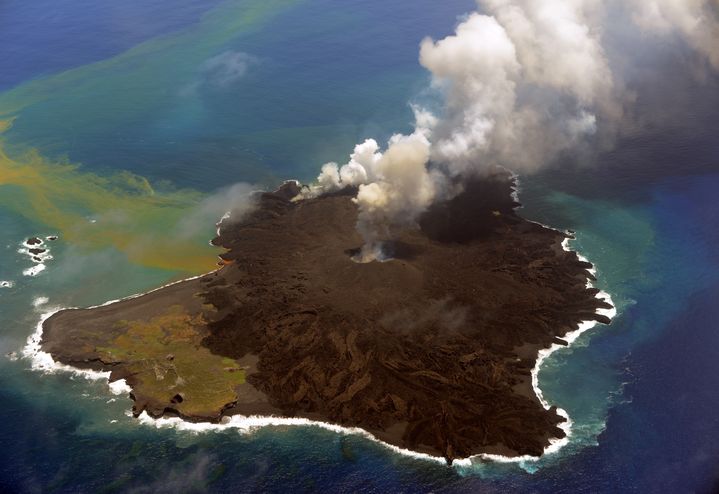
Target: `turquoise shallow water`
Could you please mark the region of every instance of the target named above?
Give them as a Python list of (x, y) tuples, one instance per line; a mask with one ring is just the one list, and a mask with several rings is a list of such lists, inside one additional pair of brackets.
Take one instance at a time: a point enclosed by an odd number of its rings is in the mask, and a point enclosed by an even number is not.
[[(0, 288), (0, 354), (19, 351), (48, 307), (92, 305), (149, 289), (198, 270), (197, 257), (214, 255), (207, 243), (214, 226), (204, 218), (181, 235), (172, 237), (177, 221), (219, 186), (242, 181), (271, 186), (285, 178), (312, 179), (322, 161), (342, 159), (356, 141), (408, 130), (412, 115), (406, 101), (421, 96), (427, 78), (416, 62), (418, 42), (426, 35), (441, 37), (452, 31), (457, 16), (474, 8), (471, 1), (360, 2), (302, 1), (172, 2), (132, 2), (102, 10), (76, 0), (28, 5), (10, 2), (0, 7), (2, 29), (0, 119), (16, 118), (2, 135), (4, 152), (0, 180), (0, 280), (14, 280), (13, 288)], [(8, 492), (183, 491), (382, 491), (413, 492), (518, 490), (555, 492), (640, 491), (670, 492), (711, 491), (717, 481), (719, 425), (713, 412), (719, 403), (716, 361), (719, 209), (714, 192), (719, 184), (719, 151), (711, 129), (718, 118), (710, 84), (691, 93), (699, 102), (689, 108), (690, 119), (666, 133), (622, 141), (593, 167), (561, 169), (522, 179), (523, 214), (532, 219), (578, 232), (573, 245), (598, 266), (598, 286), (611, 293), (620, 313), (611, 326), (588, 331), (571, 349), (553, 354), (539, 374), (545, 397), (568, 411), (574, 422), (572, 441), (561, 453), (527, 465), (482, 464), (459, 470), (400, 456), (362, 438), (310, 428), (272, 427), (243, 436), (233, 431), (197, 435), (142, 426), (126, 416), (129, 400), (111, 394), (105, 385), (64, 374), (46, 375), (31, 371), (27, 360), (0, 359), (0, 485)], [(33, 263), (16, 251), (27, 236), (59, 233), (62, 238), (50, 245), (53, 258), (36, 278), (21, 275)], [(129, 171), (151, 180), (153, 194), (142, 180), (124, 175), (103, 181), (117, 171)], [(59, 43), (62, 50), (47, 58), (47, 47)], [(220, 70), (207, 61), (218, 57), (225, 63)], [(79, 170), (62, 166), (66, 161), (83, 165)]]

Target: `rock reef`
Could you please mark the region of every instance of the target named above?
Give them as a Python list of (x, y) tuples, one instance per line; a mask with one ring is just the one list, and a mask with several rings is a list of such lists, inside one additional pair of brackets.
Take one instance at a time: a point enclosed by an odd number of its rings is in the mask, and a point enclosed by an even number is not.
[(74, 309), (57, 312), (44, 323), (42, 347), (58, 361), (78, 367), (111, 370), (113, 379), (125, 378), (133, 390), (134, 414), (146, 411), (152, 416), (175, 415), (191, 421), (217, 421), (230, 414), (301, 417), (365, 429), (386, 443), (452, 460), (482, 453), (540, 456), (551, 439), (564, 436), (556, 409), (545, 410), (531, 387), (531, 373), (539, 350), (557, 343), (584, 320), (610, 321), (596, 310), (609, 307), (588, 284), (591, 265), (561, 247), (566, 234), (523, 219), (515, 211), (518, 205), (512, 198), (513, 178), (503, 172), (468, 183), (461, 194), (426, 211), (415, 227), (399, 232), (384, 248), (393, 260), (360, 264), (351, 259), (363, 243), (355, 228), (357, 213), (352, 190), (294, 202), (300, 186), (290, 181), (275, 192), (258, 194), (256, 207), (249, 214), (222, 222), (213, 244), (225, 249), (219, 270), (136, 297), (93, 309)]

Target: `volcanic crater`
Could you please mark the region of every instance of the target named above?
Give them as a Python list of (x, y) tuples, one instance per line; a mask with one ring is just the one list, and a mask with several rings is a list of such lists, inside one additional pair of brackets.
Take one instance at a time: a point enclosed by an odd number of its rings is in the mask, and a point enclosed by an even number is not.
[(551, 439), (565, 436), (555, 407), (546, 410), (532, 389), (531, 374), (539, 351), (559, 342), (584, 321), (610, 322), (596, 311), (611, 308), (589, 284), (592, 266), (561, 246), (569, 235), (524, 219), (516, 213), (513, 176), (498, 172), (466, 183), (463, 192), (450, 200), (433, 205), (412, 228), (405, 228), (384, 246), (390, 262), (357, 263), (351, 259), (363, 243), (355, 227), (358, 213), (353, 189), (297, 201), (300, 185), (289, 181), (276, 191), (258, 194), (252, 211), (223, 221), (212, 244), (225, 249), (218, 270), (140, 296), (96, 308), (62, 310), (44, 321), (42, 347), (57, 361), (77, 367), (111, 371), (111, 380), (125, 379), (132, 389), (133, 413), (214, 422), (233, 414), (306, 418), (364, 429), (388, 444), (453, 460), (483, 453), (540, 456)]

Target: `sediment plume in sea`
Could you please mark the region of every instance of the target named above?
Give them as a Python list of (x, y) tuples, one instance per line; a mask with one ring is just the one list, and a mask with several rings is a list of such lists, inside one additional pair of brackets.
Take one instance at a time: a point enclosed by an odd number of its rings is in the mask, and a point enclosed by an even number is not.
[[(51, 370), (66, 370), (88, 361), (98, 362), (86, 377), (122, 381), (133, 390), (133, 414), (199, 430), (221, 427), (251, 428), (259, 424), (322, 424), (325, 428), (363, 434), (403, 453), (467, 465), (474, 459), (523, 462), (556, 452), (568, 442), (572, 424), (564, 411), (548, 404), (539, 389), (538, 372), (547, 355), (573, 342), (598, 321), (607, 323), (614, 314), (608, 295), (591, 287), (591, 264), (571, 253), (566, 243), (567, 235), (517, 217), (511, 177), (499, 176), (428, 212), (418, 229), (394, 240), (392, 261), (360, 265), (351, 260), (361, 242), (353, 228), (351, 194), (339, 194), (293, 203), (286, 193), (263, 194), (258, 211), (234, 224), (221, 223), (215, 244), (229, 249), (222, 257), (230, 263), (215, 272), (86, 311), (64, 310), (40, 323), (25, 352)], [(98, 334), (96, 328), (141, 311), (145, 320), (163, 316), (172, 304), (186, 304), (187, 316), (173, 308), (172, 316), (207, 321), (196, 329), (202, 333), (201, 343), (215, 354), (235, 361), (246, 377), (228, 407), (198, 414), (193, 390), (178, 392), (169, 404), (145, 393), (137, 375), (122, 369), (133, 363), (117, 361), (105, 368), (102, 356), (81, 355), (62, 341), (102, 341), (103, 348), (121, 333)], [(497, 312), (494, 318), (504, 322), (496, 327), (477, 317), (506, 306), (506, 302), (476, 308), (471, 304), (522, 293), (510, 313)], [(496, 418), (467, 415), (467, 410), (485, 409), (485, 398), (501, 405)], [(556, 324), (537, 324), (534, 315), (521, 307), (526, 298), (532, 307), (544, 306), (542, 318), (556, 318)], [(509, 429), (499, 417), (505, 413), (516, 414), (524, 430)], [(353, 332), (354, 311), (348, 300), (361, 309), (364, 333)], [(372, 298), (375, 277), (391, 284), (379, 299)], [(215, 312), (192, 312), (198, 293)], [(548, 287), (567, 298), (556, 307), (545, 297)], [(432, 435), (425, 436), (423, 418), (439, 413), (445, 418), (433, 418)], [(461, 409), (452, 408), (444, 397), (468, 396)], [(168, 355), (164, 366), (181, 366), (182, 354)], [(288, 337), (293, 351), (286, 355), (276, 345)], [(475, 273), (455, 264), (461, 260), (480, 270)], [(316, 394), (312, 389), (330, 390), (335, 398)], [(398, 420), (409, 424), (405, 430), (390, 426)], [(249, 308), (255, 315), (250, 319), (236, 308)], [(333, 391), (325, 383), (332, 379), (341, 384)], [(426, 367), (426, 362), (440, 362), (448, 367)], [(394, 314), (388, 307), (404, 307), (402, 315)], [(311, 260), (290, 257), (312, 252)], [(415, 355), (410, 359), (403, 353), (408, 347)], [(294, 376), (291, 381), (279, 381), (279, 376)], [(345, 352), (333, 356), (333, 345)], [(472, 354), (472, 345), (482, 338), (482, 342)], [(493, 295), (482, 295), (485, 284)], [(409, 328), (406, 320), (421, 321)], [(461, 422), (462, 434), (453, 432)]]

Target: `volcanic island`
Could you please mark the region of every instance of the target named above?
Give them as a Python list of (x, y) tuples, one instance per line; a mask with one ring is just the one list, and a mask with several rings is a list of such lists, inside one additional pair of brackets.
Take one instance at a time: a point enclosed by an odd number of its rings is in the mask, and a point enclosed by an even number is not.
[(545, 408), (532, 387), (532, 373), (539, 351), (560, 343), (584, 321), (610, 322), (599, 310), (612, 308), (588, 283), (593, 280), (589, 264), (561, 245), (569, 235), (519, 217), (512, 175), (495, 173), (466, 183), (463, 192), (448, 201), (435, 204), (420, 217), (415, 227), (401, 230), (384, 247), (392, 260), (360, 263), (353, 260), (363, 242), (355, 227), (358, 213), (352, 188), (299, 201), (301, 186), (288, 181), (275, 192), (256, 193), (254, 209), (221, 222), (213, 244), (224, 249), (218, 270), (138, 296), (95, 308), (61, 310), (44, 321), (41, 348), (56, 361), (78, 368), (111, 371), (110, 381), (125, 379), (131, 390), (133, 415), (174, 416), (193, 422), (219, 422), (230, 415), (296, 417), (363, 429), (385, 443), (452, 461), (483, 453), (540, 456), (553, 439), (565, 436), (556, 407)]

